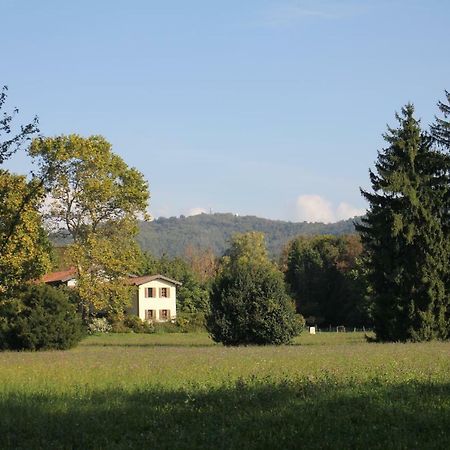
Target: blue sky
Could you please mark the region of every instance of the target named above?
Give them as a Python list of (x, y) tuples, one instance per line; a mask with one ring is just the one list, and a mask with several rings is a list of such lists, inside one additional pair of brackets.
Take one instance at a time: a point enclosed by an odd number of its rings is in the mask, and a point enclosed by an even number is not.
[[(38, 114), (43, 135), (78, 133), (104, 135), (128, 164), (138, 167), (149, 181), (151, 194), (150, 211), (154, 217), (192, 214), (200, 211), (229, 212), (286, 220), (315, 220), (332, 221), (364, 211), (365, 205), (358, 188), (368, 186), (368, 170), (382, 145), (386, 123), (394, 124), (394, 112), (411, 100), (426, 127), (437, 112), (436, 103), (450, 87), (450, 4), (447, 0), (337, 1), (267, 0), (159, 0), (105, 0), (66, 2), (51, 0), (0, 0), (2, 20), (1, 37), (0, 84), (9, 85), (9, 106), (19, 106), (22, 123)], [(29, 165), (22, 155), (7, 163), (10, 169), (23, 173)]]

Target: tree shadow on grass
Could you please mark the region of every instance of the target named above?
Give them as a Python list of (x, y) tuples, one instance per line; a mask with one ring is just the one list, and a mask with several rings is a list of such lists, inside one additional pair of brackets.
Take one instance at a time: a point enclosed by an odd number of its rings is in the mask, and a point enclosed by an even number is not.
[(200, 386), (182, 390), (170, 391), (154, 388), (129, 391), (112, 389), (94, 392), (80, 386), (70, 394), (9, 394), (0, 398), (0, 447), (6, 449), (181, 449), (367, 449), (450, 449), (450, 384), (411, 383), (395, 385), (384, 385), (380, 383), (357, 384), (318, 383), (288, 380), (283, 383), (240, 381), (231, 386), (213, 389)]

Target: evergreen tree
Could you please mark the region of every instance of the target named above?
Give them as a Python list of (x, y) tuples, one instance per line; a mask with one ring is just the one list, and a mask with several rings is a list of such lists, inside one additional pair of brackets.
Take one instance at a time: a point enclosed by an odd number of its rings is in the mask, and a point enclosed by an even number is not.
[(450, 92), (446, 91), (445, 92), (447, 104), (443, 102), (438, 102), (438, 109), (443, 113), (443, 118), (435, 117), (435, 123), (431, 127), (431, 132), (434, 139), (442, 146), (450, 150)]
[(361, 191), (369, 203), (369, 210), (361, 225), (357, 226), (367, 253), (369, 274), (375, 305), (374, 316), (377, 338), (382, 341), (417, 341), (438, 338), (444, 339), (449, 337), (450, 325), (447, 279), (449, 270), (448, 211), (445, 207), (445, 199), (449, 193), (448, 172), (449, 163), (447, 155), (432, 149), (432, 139), (420, 131), (420, 124), (414, 117), (414, 107), (409, 103), (397, 117), (400, 126), (396, 129), (389, 128), (384, 138), (390, 146), (378, 153), (375, 172), (369, 171), (373, 192)]
[(290, 342), (294, 336), (300, 332), (302, 327), (302, 316), (296, 316), (293, 303), (286, 293), (282, 273), (268, 260), (263, 233), (251, 232), (235, 236), (227, 255), (223, 258), (219, 273), (212, 287), (211, 300), (211, 310), (207, 318), (207, 327), (214, 341), (229, 345), (255, 344), (259, 345), (270, 344), (278, 345)]
[(83, 338), (83, 331), (80, 318), (76, 312), (74, 305), (69, 301), (69, 292), (43, 284), (39, 285), (31, 284), (14, 291), (14, 295), (9, 295), (5, 298), (0, 295), (0, 350), (28, 350), (67, 349), (76, 345)]

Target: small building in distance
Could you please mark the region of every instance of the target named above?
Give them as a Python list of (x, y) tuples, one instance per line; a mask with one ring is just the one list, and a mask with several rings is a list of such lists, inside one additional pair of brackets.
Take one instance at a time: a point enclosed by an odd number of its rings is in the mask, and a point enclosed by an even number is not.
[(52, 272), (44, 275), (39, 281), (50, 285), (55, 287), (64, 285), (68, 287), (74, 287), (76, 284), (77, 270), (73, 267), (62, 271)]
[(129, 312), (139, 317), (143, 320), (159, 322), (167, 321), (176, 318), (177, 311), (176, 308), (176, 289), (182, 283), (159, 274), (153, 275), (130, 277), (127, 282), (137, 288), (133, 294), (132, 299), (132, 305)]

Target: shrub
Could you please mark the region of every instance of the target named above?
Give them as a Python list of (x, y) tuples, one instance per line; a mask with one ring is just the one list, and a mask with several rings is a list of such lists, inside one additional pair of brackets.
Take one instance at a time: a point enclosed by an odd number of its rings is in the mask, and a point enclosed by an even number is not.
[(243, 264), (236, 270), (225, 270), (218, 277), (213, 286), (211, 298), (211, 312), (207, 318), (207, 328), (214, 341), (223, 343), (227, 345), (254, 344), (262, 345), (267, 344), (280, 344), (289, 343), (294, 336), (300, 333), (302, 326), (301, 320), (295, 314), (294, 304), (286, 294), (282, 274), (270, 265), (259, 265)]
[(133, 315), (129, 315), (125, 317), (123, 322), (126, 327), (131, 331), (137, 333), (152, 333), (155, 331), (154, 326), (152, 322), (143, 321), (137, 316)]
[(21, 350), (67, 349), (76, 345), (83, 336), (81, 320), (74, 307), (69, 301), (67, 293), (55, 288), (45, 285), (33, 285), (17, 292), (14, 296), (0, 299), (0, 349)]
[(175, 321), (174, 322), (170, 321), (166, 321), (168, 322), (157, 322), (154, 324), (154, 328), (156, 333), (178, 333), (182, 330), (178, 327)]
[(125, 325), (123, 321), (116, 321), (111, 324), (111, 332), (114, 333), (129, 333), (133, 331)]
[(295, 314), (295, 319), (294, 319), (296, 323), (296, 327), (299, 331), (299, 333), (304, 330), (306, 325), (306, 321), (304, 317), (300, 314)]
[(143, 323), (141, 319), (138, 316), (134, 315), (129, 315), (124, 318), (123, 324), (124, 324), (130, 331), (138, 333), (142, 331), (141, 330)]
[(112, 331), (112, 327), (109, 323), (106, 318), (93, 318), (89, 324), (88, 325), (88, 334), (107, 333), (111, 331)]
[(205, 331), (205, 315), (202, 313), (178, 313), (175, 323), (178, 328), (180, 332), (185, 333), (192, 332)]
[(142, 324), (141, 331), (139, 332), (143, 333), (147, 333), (150, 334), (155, 332), (154, 322), (143, 321)]

